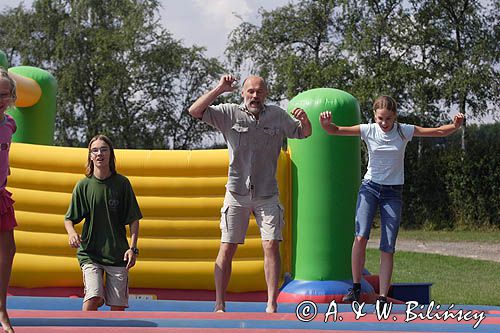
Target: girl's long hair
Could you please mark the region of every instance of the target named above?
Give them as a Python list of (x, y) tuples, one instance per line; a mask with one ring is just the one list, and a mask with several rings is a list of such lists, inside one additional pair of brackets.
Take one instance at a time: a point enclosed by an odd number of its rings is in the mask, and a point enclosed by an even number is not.
[(116, 160), (113, 145), (111, 141), (107, 136), (99, 134), (93, 137), (90, 141), (88, 145), (88, 158), (86, 166), (86, 169), (85, 173), (86, 177), (91, 178), (94, 172), (94, 164), (91, 158), (91, 147), (94, 142), (98, 140), (104, 141), (109, 147), (110, 151), (109, 164), (110, 170), (112, 175), (116, 173)]
[(390, 96), (382, 95), (375, 100), (373, 106), (373, 111), (375, 115), (377, 109), (386, 109), (394, 113), (396, 118), (395, 121), (397, 127), (397, 131), (400, 136), (403, 140), (407, 140), (403, 132), (402, 131), (400, 124), (397, 120), (397, 104), (395, 100), (391, 97)]

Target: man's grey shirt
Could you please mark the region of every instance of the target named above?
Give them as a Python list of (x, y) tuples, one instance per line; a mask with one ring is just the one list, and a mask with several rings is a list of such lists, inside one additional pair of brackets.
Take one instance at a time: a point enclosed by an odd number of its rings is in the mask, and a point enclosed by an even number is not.
[(286, 111), (279, 107), (266, 105), (260, 113), (258, 121), (243, 105), (231, 104), (223, 104), (208, 107), (203, 114), (202, 120), (221, 131), (227, 144), (229, 153), (229, 164), (227, 189), (241, 195), (247, 195), (252, 190), (252, 197), (266, 197), (278, 194), (276, 175), (277, 163), (284, 138), (304, 138), (303, 130), (300, 121), (290, 116)]

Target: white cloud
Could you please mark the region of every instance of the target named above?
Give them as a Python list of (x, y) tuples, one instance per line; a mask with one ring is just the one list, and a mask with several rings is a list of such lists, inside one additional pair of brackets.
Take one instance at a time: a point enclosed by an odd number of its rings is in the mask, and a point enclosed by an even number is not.
[[(226, 46), (228, 36), (230, 32), (241, 23), (241, 19), (246, 20), (256, 14), (257, 8), (255, 4), (264, 1), (238, 0), (186, 0), (182, 1), (168, 0), (163, 0), (162, 3), (161, 17), (163, 25), (172, 33), (174, 37), (182, 40), (186, 46), (194, 45), (207, 47), (207, 56), (217, 57), (222, 58), (223, 52)], [(277, 0), (268, 0), (268, 3), (272, 3)]]
[(33, 0), (26, 0), (22, 1), (16, 0), (0, 0), (0, 12), (4, 11), (7, 7), (13, 8), (18, 6), (21, 3), (25, 4), (24, 5), (24, 7), (31, 7), (31, 4)]
[(244, 18), (250, 15), (252, 11), (245, 0), (214, 0), (210, 1), (202, 0), (194, 0), (194, 2), (205, 19), (204, 21), (216, 26), (220, 26), (227, 30), (230, 30), (237, 26), (241, 21), (235, 15), (239, 15)]

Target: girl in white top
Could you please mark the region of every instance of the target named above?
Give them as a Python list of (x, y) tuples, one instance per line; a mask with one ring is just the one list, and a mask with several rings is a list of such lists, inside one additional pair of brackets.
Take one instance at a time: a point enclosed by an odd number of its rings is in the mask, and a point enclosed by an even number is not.
[(403, 124), (397, 123), (397, 106), (395, 100), (388, 96), (381, 96), (375, 100), (373, 107), (375, 123), (350, 126), (338, 126), (332, 123), (332, 114), (328, 111), (321, 113), (319, 118), (321, 126), (328, 134), (346, 136), (360, 136), (367, 146), (369, 157), (367, 171), (360, 187), (356, 211), (356, 233), (353, 245), (351, 258), (353, 282), (353, 287), (343, 299), (344, 302), (360, 301), (362, 272), (365, 264), (365, 253), (372, 223), (377, 207), (381, 210), (381, 239), (380, 248), (381, 252), (379, 282), (380, 286), (378, 304), (385, 304), (393, 269), (393, 260), (396, 238), (401, 218), (402, 188), (404, 181), (404, 156), (406, 145), (414, 137), (442, 137), (450, 135), (461, 127), (465, 116), (459, 113), (454, 118), (453, 123), (435, 128), (426, 128), (414, 125)]

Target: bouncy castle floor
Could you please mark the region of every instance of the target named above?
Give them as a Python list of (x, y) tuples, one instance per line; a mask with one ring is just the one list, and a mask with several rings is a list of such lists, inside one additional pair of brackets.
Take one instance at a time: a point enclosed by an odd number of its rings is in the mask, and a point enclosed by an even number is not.
[(51, 332), (85, 332), (128, 333), (171, 332), (234, 332), (238, 333), (263, 332), (321, 332), (325, 331), (364, 332), (500, 332), (500, 307), (491, 306), (439, 305), (434, 304), (425, 306), (404, 304), (394, 305), (386, 318), (378, 318), (371, 303), (359, 309), (353, 309), (348, 304), (317, 304), (305, 302), (300, 304), (280, 304), (279, 313), (273, 314), (264, 313), (265, 303), (257, 302), (227, 302), (227, 313), (212, 313), (213, 302), (201, 301), (131, 300), (129, 309), (124, 312), (110, 312), (108, 307), (103, 307), (102, 311), (90, 313), (80, 311), (82, 302), (81, 298), (9, 296), (8, 307), (12, 323), (17, 333), (30, 332), (44, 333)]

